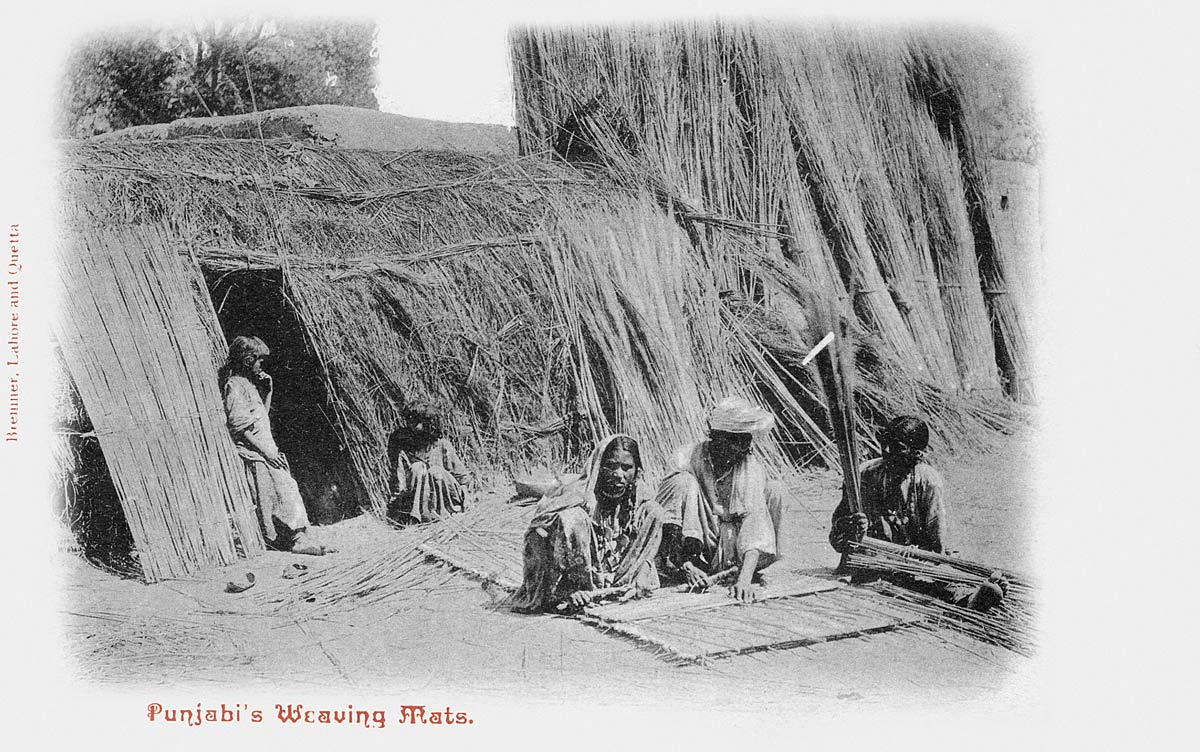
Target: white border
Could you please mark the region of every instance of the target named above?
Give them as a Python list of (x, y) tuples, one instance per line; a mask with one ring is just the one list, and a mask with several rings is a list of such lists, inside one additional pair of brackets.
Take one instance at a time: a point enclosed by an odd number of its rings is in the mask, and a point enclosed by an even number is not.
[[(590, 5), (560, 3), (493, 3), (486, 9), (450, 2), (374, 7), (359, 2), (261, 5), (263, 11), (356, 14), (444, 30), (447, 46), (459, 39), (518, 22), (602, 21), (723, 14), (795, 18), (802, 9), (823, 17), (955, 21), (984, 25), (1023, 39), (1031, 52), (1046, 129), (1044, 177), (1045, 281), (1040, 293), (1041, 429), (1037, 533), (1039, 572), (1046, 584), (1045, 637), (1034, 675), (1014, 684), (1012, 690), (966, 707), (932, 707), (892, 717), (849, 717), (843, 707), (788, 718), (716, 715), (672, 707), (599, 720), (582, 701), (531, 717), (516, 698), (478, 698), (472, 705), (482, 722), (467, 734), (415, 735), (392, 729), (263, 739), (259, 733), (213, 727), (184, 733), (149, 726), (140, 714), (151, 693), (184, 703), (232, 701), (224, 691), (114, 692), (71, 685), (58, 654), (57, 588), (49, 554), (54, 543), (45, 503), (46, 431), (45, 377), (52, 187), (51, 100), (60, 59), (73, 35), (100, 26), (173, 17), (160, 3), (118, 3), (78, 11), (50, 1), (7, 8), (2, 60), (4, 101), (0, 228), (20, 221), (26, 270), (22, 276), (23, 434), (19, 448), (0, 446), (0, 471), (8, 524), (2, 547), (6, 603), (4, 737), (18, 743), (40, 739), (95, 748), (249, 747), (277, 741), (300, 747), (335, 744), (478, 748), (481, 744), (564, 745), (569, 749), (625, 744), (712, 747), (782, 743), (791, 748), (884, 744), (901, 748), (1139, 747), (1172, 741), (1190, 717), (1191, 622), (1187, 620), (1192, 580), (1188, 567), (1197, 494), (1190, 482), (1198, 421), (1195, 387), (1200, 357), (1195, 295), (1198, 249), (1188, 233), (1195, 208), (1195, 55), (1190, 17), (1164, 4), (1014, 2), (971, 6), (960, 2), (887, 3), (621, 2)], [(236, 702), (274, 701), (275, 696), (236, 692)], [(362, 707), (388, 698), (348, 698)]]

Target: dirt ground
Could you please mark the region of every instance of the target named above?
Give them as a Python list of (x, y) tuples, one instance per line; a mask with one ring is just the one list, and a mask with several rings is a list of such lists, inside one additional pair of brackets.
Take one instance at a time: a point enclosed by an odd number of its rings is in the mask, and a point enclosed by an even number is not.
[[(644, 647), (570, 618), (520, 615), (491, 607), (496, 597), (472, 578), (433, 562), (416, 565), (429, 570), (425, 585), (388, 598), (331, 611), (270, 608), (271, 597), (296, 583), (282, 576), (294, 561), (309, 565), (308, 578), (326, 569), (395, 550), (397, 561), (431, 533), (429, 526), (398, 531), (364, 516), (319, 530), (339, 551), (321, 559), (273, 552), (237, 566), (152, 585), (120, 579), (67, 554), (62, 555), (64, 645), (83, 681), (137, 687), (226, 687), (451, 692), (522, 698), (523, 703), (559, 703), (566, 693), (603, 704), (635, 704), (644, 700), (714, 702), (731, 697), (745, 698), (745, 709), (794, 709), (811, 700), (894, 706), (935, 697), (941, 702), (968, 701), (1004, 690), (1013, 675), (1027, 668), (1028, 659), (952, 632), (915, 627), (807, 647), (717, 660), (706, 666), (669, 664)], [(961, 556), (1027, 573), (1031, 538), (1031, 449), (1026, 437), (1012, 437), (991, 454), (938, 460), (948, 484), (953, 541)], [(788, 509), (787, 559), (775, 566), (828, 575), (837, 558), (826, 542), (830, 511), (838, 499), (839, 479), (829, 472), (795, 478)], [(257, 584), (242, 594), (225, 593), (226, 582), (254, 572)], [(495, 500), (510, 493), (501, 486), (484, 495)]]

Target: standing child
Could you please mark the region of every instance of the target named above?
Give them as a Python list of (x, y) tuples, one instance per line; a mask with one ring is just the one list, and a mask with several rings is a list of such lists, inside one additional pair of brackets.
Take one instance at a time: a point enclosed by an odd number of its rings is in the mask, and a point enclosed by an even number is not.
[(240, 335), (230, 345), (227, 362), (221, 371), (220, 378), (228, 429), (245, 464), (247, 479), (258, 510), (264, 535), (271, 547), (299, 554), (322, 555), (329, 551), (311, 539), (309, 518), (297, 484), (291, 475), (286, 457), (279, 451), (272, 434), (269, 415), (273, 393), (273, 378), (261, 367), (270, 350), (260, 338)]

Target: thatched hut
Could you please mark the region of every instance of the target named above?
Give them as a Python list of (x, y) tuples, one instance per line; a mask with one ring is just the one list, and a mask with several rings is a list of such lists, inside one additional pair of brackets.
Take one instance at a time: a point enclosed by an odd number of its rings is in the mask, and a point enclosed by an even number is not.
[[(780, 409), (785, 429), (768, 451), (779, 461), (831, 458), (817, 381), (797, 365), (809, 339), (798, 320), (803, 293), (787, 265), (758, 252), (756, 235), (728, 229), (742, 253), (708, 258), (652, 196), (617, 188), (606, 176), (536, 159), (499, 159), (441, 152), (388, 153), (317, 148), (288, 141), (183, 140), (162, 142), (88, 142), (65, 147), (63, 281), (67, 296), (59, 343), (122, 502), (146, 578), (164, 577), (261, 548), (224, 431), (215, 377), (226, 339), (250, 331), (269, 341), (276, 355), (276, 433), (309, 500), (330, 482), (342, 487), (345, 513), (365, 508), (381, 514), (387, 503), (387, 438), (405, 404), (416, 398), (442, 404), (465, 455), (475, 464), (498, 469), (570, 462), (601, 434), (618, 427), (644, 439), (652, 472), (661, 471), (672, 448), (702, 430), (706, 406), (726, 392), (754, 393)], [(960, 444), (1002, 413), (990, 404), (964, 401), (883, 358), (863, 332), (864, 405), (892, 411), (905, 402), (941, 408), (934, 425), (946, 446)], [(773, 294), (756, 298), (734, 292), (730, 282), (751, 274)], [(178, 543), (197, 529), (211, 546)], [(174, 511), (185, 497), (193, 510), (185, 516)], [(223, 519), (243, 520), (232, 533)]]
[(417, 399), (441, 405), (463, 454), (476, 466), (501, 470), (570, 464), (604, 433), (621, 429), (639, 437), (652, 479), (664, 470), (673, 448), (702, 432), (707, 408), (726, 393), (745, 393), (774, 407), (782, 425), (763, 450), (779, 467), (836, 462), (823, 390), (802, 357), (823, 332), (809, 332), (805, 311), (815, 299), (844, 312), (856, 342), (861, 435), (870, 444), (876, 422), (903, 410), (928, 416), (939, 450), (981, 445), (1013, 421), (1013, 406), (998, 393), (1021, 382), (1023, 323), (1002, 289), (1004, 266), (990, 223), (962, 94), (946, 105), (934, 90), (959, 91), (952, 67), (927, 47), (875, 47), (821, 36), (801, 58), (780, 54), (777, 37), (742, 28), (690, 27), (627, 34), (525, 31), (514, 36), (524, 157), (338, 149), (287, 139), (106, 140), (64, 147), (62, 278), (65, 311), (57, 331), (73, 392), (81, 402), (70, 458), (103, 457), (108, 475), (91, 467), (89, 488), (107, 479), (126, 519), (142, 576), (153, 580), (262, 550), (246, 489), (224, 428), (215, 377), (227, 339), (252, 332), (272, 345), (277, 393), (272, 423), (307, 500), (336, 484), (343, 498), (339, 510), (310, 510), (316, 518), (387, 509), (387, 439), (405, 405)]

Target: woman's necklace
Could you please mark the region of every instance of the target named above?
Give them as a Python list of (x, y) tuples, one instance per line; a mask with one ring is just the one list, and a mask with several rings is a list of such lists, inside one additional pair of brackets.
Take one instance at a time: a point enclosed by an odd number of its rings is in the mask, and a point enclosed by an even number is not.
[(631, 488), (625, 495), (616, 499), (600, 498), (600, 523), (606, 534), (613, 535), (620, 533), (624, 527), (622, 520), (622, 513), (629, 510), (634, 492)]

